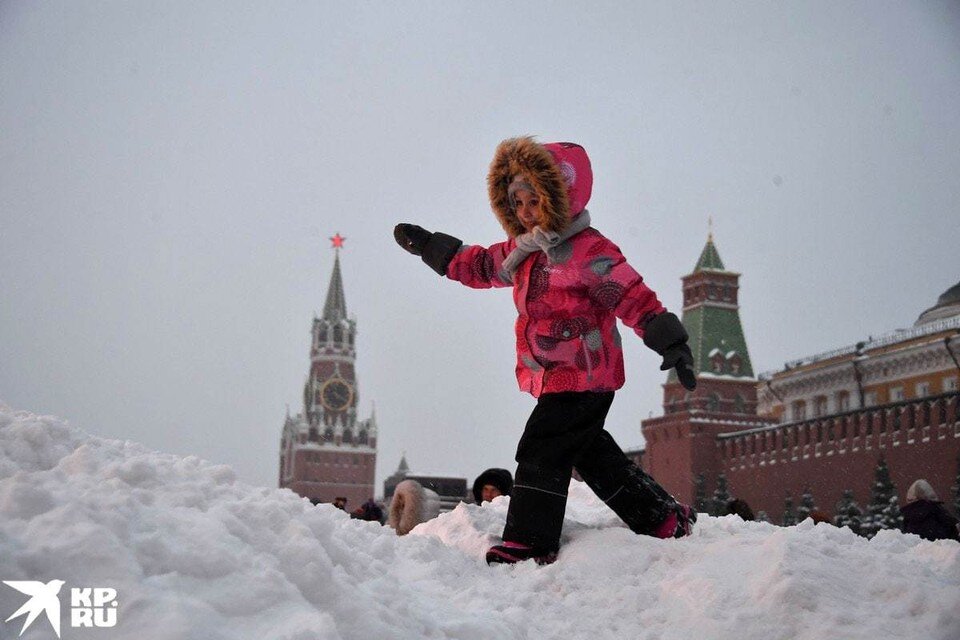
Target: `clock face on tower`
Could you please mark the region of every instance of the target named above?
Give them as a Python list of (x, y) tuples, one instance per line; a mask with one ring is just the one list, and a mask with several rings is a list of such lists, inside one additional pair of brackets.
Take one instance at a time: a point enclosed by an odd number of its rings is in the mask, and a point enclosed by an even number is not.
[(322, 405), (327, 409), (331, 411), (342, 411), (349, 407), (352, 400), (353, 392), (352, 388), (348, 383), (341, 379), (334, 378), (324, 383), (320, 391), (320, 397)]

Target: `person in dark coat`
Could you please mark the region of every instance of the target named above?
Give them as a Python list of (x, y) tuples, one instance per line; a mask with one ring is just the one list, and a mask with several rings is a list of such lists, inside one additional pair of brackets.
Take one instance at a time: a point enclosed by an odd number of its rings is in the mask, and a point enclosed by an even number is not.
[(915, 534), (930, 541), (942, 539), (960, 540), (960, 530), (958, 530), (958, 520), (947, 512), (931, 485), (925, 479), (918, 479), (910, 487), (907, 494), (906, 503), (901, 509), (903, 520), (903, 532)]
[(737, 498), (730, 500), (727, 504), (727, 515), (737, 515), (744, 521), (755, 521), (755, 516), (749, 505), (745, 500)]
[(498, 468), (490, 468), (479, 475), (476, 479), (473, 485), (473, 494), (477, 505), (482, 504), (502, 495), (509, 496), (511, 492), (513, 484), (512, 476), (509, 470)]
[(381, 523), (384, 521), (383, 511), (379, 505), (375, 502), (373, 498), (370, 498), (350, 514), (352, 518), (367, 521), (375, 521)]

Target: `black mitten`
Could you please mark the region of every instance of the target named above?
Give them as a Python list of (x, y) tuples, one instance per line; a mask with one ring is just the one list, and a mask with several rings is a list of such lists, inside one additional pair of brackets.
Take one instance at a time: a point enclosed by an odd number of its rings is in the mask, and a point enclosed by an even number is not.
[(407, 251), (414, 255), (421, 256), (424, 249), (432, 234), (421, 227), (413, 224), (402, 223), (396, 225), (394, 231), (394, 237), (397, 243)]
[(693, 367), (694, 362), (692, 353), (687, 343), (688, 335), (682, 324), (675, 314), (667, 312), (659, 315), (648, 321), (644, 329), (644, 343), (663, 357), (662, 370), (676, 369), (679, 381), (688, 391), (696, 388), (696, 379)]
[(668, 370), (672, 368), (676, 368), (678, 379), (685, 388), (689, 390), (694, 390), (697, 384), (693, 366), (694, 362), (691, 350), (687, 343), (683, 342), (668, 348), (663, 354), (663, 362), (660, 368), (662, 370)]
[(412, 254), (421, 256), (423, 262), (440, 275), (446, 275), (447, 267), (463, 243), (458, 239), (440, 232), (431, 233), (419, 226), (405, 223), (395, 225), (394, 234), (395, 239), (399, 245)]

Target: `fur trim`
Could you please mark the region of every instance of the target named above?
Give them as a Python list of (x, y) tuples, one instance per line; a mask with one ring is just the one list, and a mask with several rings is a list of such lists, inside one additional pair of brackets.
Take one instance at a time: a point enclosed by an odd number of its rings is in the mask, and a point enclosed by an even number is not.
[(388, 525), (396, 531), (397, 535), (405, 535), (419, 524), (439, 515), (439, 497), (434, 491), (425, 488), (418, 482), (414, 480), (404, 480), (395, 487), (389, 510)]
[(566, 182), (562, 173), (550, 152), (531, 137), (519, 137), (505, 140), (498, 145), (487, 178), (488, 193), (493, 211), (509, 237), (516, 237), (526, 231), (511, 206), (508, 191), (509, 185), (515, 176), (522, 175), (533, 188), (540, 199), (543, 218), (541, 227), (548, 231), (561, 233), (569, 223), (570, 216)]

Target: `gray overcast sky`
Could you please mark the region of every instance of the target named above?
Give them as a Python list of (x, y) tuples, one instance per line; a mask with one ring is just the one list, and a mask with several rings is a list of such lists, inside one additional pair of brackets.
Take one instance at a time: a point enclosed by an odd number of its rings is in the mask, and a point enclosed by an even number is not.
[[(533, 401), (515, 388), (510, 290), (473, 291), (441, 279), (393, 244), (392, 226), (407, 220), (484, 245), (504, 237), (486, 201), (485, 174), (497, 141), (520, 134), (580, 142), (591, 155), (596, 179), (590, 208), (595, 226), (615, 241), (669, 308), (679, 311), (680, 277), (691, 270), (707, 237), (707, 216), (713, 216), (716, 244), (727, 267), (741, 273), (741, 315), (756, 371), (775, 369), (784, 362), (910, 324), (960, 277), (960, 9), (956, 2), (657, 3), (52, 2), (0, 1), (0, 399), (15, 408), (60, 415), (93, 433), (231, 464), (245, 481), (275, 486), (280, 431), (287, 404), (299, 411), (313, 314), (321, 309), (334, 258), (328, 238), (338, 231), (349, 239), (341, 256), (348, 309), (357, 319), (361, 414), (375, 402), (380, 429), (377, 492), (405, 449), (414, 471), (458, 473), (471, 478), (488, 466), (512, 466), (513, 451)], [(641, 445), (640, 419), (661, 412), (660, 361), (635, 338), (626, 341), (627, 385), (616, 400), (607, 425), (623, 447)]]

